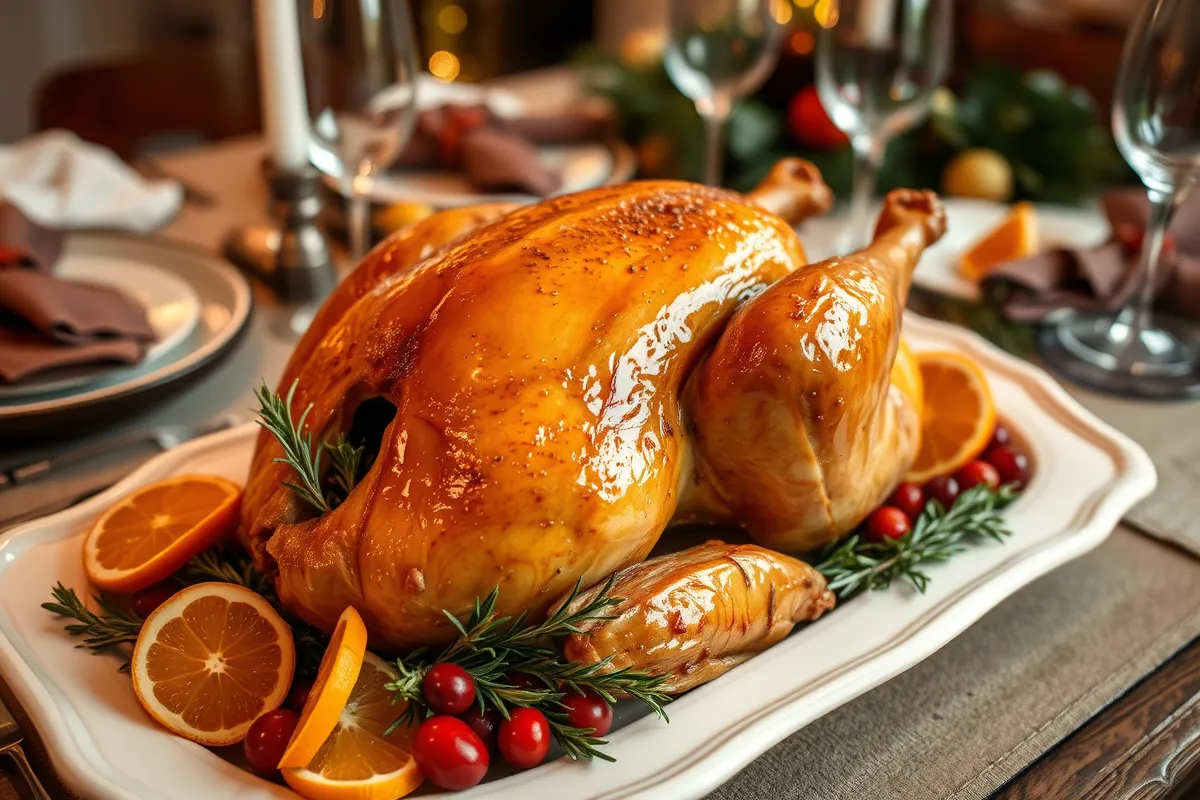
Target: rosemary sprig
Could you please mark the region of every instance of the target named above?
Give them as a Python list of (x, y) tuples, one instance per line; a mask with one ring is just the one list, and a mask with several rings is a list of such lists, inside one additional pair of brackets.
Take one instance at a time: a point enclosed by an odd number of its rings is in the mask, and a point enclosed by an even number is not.
[(177, 580), (186, 585), (209, 581), (216, 581), (236, 584), (245, 587), (270, 600), (275, 603), (274, 587), (270, 578), (256, 567), (253, 561), (247, 554), (216, 548), (210, 548), (191, 559), (177, 575)]
[(988, 539), (1001, 542), (1010, 534), (999, 511), (1018, 495), (1015, 486), (1006, 485), (993, 490), (985, 485), (978, 485), (962, 493), (948, 510), (935, 500), (929, 501), (909, 533), (897, 539), (869, 542), (854, 534), (844, 541), (831, 543), (821, 551), (816, 569), (828, 578), (828, 587), (842, 601), (867, 590), (885, 589), (897, 578), (906, 581), (919, 592), (924, 593), (930, 579), (921, 566), (943, 562), (966, 549), (966, 544)]
[[(93, 613), (73, 589), (68, 589), (60, 582), (52, 590), (53, 602), (42, 603), (42, 607), (54, 614), (78, 621), (66, 625), (65, 629), (71, 636), (82, 636), (84, 640), (77, 646), (89, 649), (95, 653), (103, 652), (119, 646), (134, 643), (143, 624), (142, 619), (135, 614), (117, 609), (103, 593), (92, 598), (102, 611), (98, 614)], [(128, 660), (120, 667), (120, 671), (128, 671), (130, 665)]]
[[(248, 556), (235, 551), (213, 548), (195, 556), (175, 577), (183, 585), (212, 581), (233, 583), (255, 591), (271, 603), (291, 627), (296, 651), (296, 672), (303, 677), (314, 677), (328, 644), (328, 637), (284, 608), (279, 600), (269, 577), (257, 569)], [(43, 603), (42, 607), (53, 613), (77, 621), (64, 626), (69, 635), (85, 637), (80, 645), (96, 653), (135, 642), (144, 621), (135, 614), (121, 610), (109, 597), (102, 593), (94, 598), (101, 611), (94, 614), (72, 589), (67, 589), (59, 582), (52, 591), (54, 602)], [(120, 669), (127, 672), (129, 665), (126, 661)]]
[(255, 393), (260, 405), (258, 424), (272, 433), (284, 451), (284, 457), (272, 459), (276, 462), (288, 464), (297, 474), (299, 482), (283, 482), (286, 486), (323, 514), (331, 509), (320, 486), (320, 460), (321, 448), (314, 450), (311, 432), (307, 435), (303, 433), (306, 419), (312, 408), (311, 404), (303, 411), (298, 421), (293, 422), (291, 410), (294, 395), (299, 381), (293, 381), (285, 400), (266, 386), (265, 382)]
[(358, 481), (364, 450), (363, 446), (354, 447), (342, 434), (334, 443), (324, 443), (321, 447), (329, 453), (332, 467), (331, 481), (335, 491), (328, 493), (336, 496), (327, 499), (331, 506), (338, 504), (350, 493)]
[[(574, 759), (612, 759), (599, 749), (605, 742), (588, 731), (569, 726), (562, 702), (565, 692), (594, 692), (612, 704), (619, 695), (637, 698), (666, 720), (663, 705), (671, 699), (659, 689), (665, 678), (627, 668), (611, 670), (609, 658), (593, 664), (580, 665), (562, 661), (554, 642), (572, 633), (580, 633), (585, 622), (612, 619), (605, 611), (623, 600), (610, 595), (615, 581), (611, 577), (596, 595), (574, 612), (568, 608), (581, 590), (578, 582), (564, 602), (541, 623), (529, 622), (525, 611), (514, 618), (499, 616), (495, 609), (499, 594), (498, 588), (477, 601), (465, 622), (444, 611), (459, 635), (438, 654), (423, 648), (396, 662), (400, 677), (386, 686), (393, 694), (393, 702), (408, 704), (392, 728), (421, 721), (430, 714), (422, 693), (423, 676), (437, 663), (454, 663), (466, 669), (474, 679), (479, 710), (494, 709), (507, 719), (510, 707), (536, 707), (546, 715), (552, 732), (565, 754)], [(531, 688), (515, 685), (510, 681), (515, 674), (529, 675), (535, 685)]]

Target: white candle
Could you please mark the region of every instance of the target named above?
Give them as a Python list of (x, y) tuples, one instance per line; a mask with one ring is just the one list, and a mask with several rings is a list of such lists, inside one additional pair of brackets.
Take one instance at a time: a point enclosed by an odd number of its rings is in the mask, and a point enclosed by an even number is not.
[(309, 121), (301, 52), (296, 0), (256, 0), (257, 41), (264, 128), (275, 165), (279, 170), (296, 171), (308, 165)]
[(858, 28), (866, 45), (874, 47), (886, 47), (890, 44), (896, 4), (894, 0), (861, 0), (858, 15)]

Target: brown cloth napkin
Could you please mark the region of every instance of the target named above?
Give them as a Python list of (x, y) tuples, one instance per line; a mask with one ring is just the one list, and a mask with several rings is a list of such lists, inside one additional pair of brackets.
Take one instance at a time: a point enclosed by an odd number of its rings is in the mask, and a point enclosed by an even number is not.
[(31, 220), (14, 204), (0, 201), (0, 270), (9, 267), (22, 267), (42, 270), (48, 272), (61, 253), (64, 237), (63, 232), (45, 227)]
[(569, 143), (607, 138), (611, 133), (611, 122), (606, 118), (589, 114), (572, 114), (510, 118), (496, 116), (485, 106), (444, 105), (419, 113), (412, 140), (396, 165), (407, 168), (440, 166), (461, 171), (472, 186), (481, 191), (522, 191), (541, 196), (549, 195), (561, 187), (562, 177), (558, 172), (539, 161), (537, 145)]
[(62, 248), (62, 235), (33, 223), (12, 205), (0, 205), (0, 295), (0, 383), (13, 383), (54, 368), (113, 362), (132, 365), (143, 358), (147, 345), (157, 337), (146, 317), (145, 309), (135, 300), (112, 288), (85, 282), (60, 280), (48, 274)]
[[(1114, 235), (1105, 243), (1093, 249), (1058, 248), (1004, 264), (992, 271), (983, 282), (984, 295), (999, 301), (1006, 317), (1018, 322), (1037, 322), (1056, 309), (1115, 309), (1123, 305), (1135, 291), (1141, 244), (1149, 217), (1149, 202), (1143, 190), (1132, 189), (1109, 192), (1100, 203)], [(1179, 207), (1169, 229), (1156, 277), (1156, 302), (1159, 308), (1186, 317), (1200, 320), (1200, 193), (1192, 195)]]

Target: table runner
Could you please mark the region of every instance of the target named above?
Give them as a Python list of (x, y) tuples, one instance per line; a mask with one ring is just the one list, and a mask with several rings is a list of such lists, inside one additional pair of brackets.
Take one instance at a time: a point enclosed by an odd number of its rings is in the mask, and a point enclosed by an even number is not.
[[(1040, 579), (1005, 602), (925, 662), (787, 738), (711, 795), (719, 800), (762, 798), (984, 798), (1200, 633), (1200, 559), (1122, 526), (1096, 551)], [(1200, 404), (1144, 404), (1093, 395), (1070, 388), (1082, 403), (1147, 447), (1160, 471), (1160, 489), (1129, 516), (1132, 523), (1165, 538), (1199, 532), (1200, 500), (1195, 491), (1200, 451)], [(135, 421), (105, 431), (106, 436), (136, 425), (192, 422), (229, 409), (249, 419), (253, 387), (261, 377), (274, 382), (290, 351), (285, 311), (262, 294), (252, 330), (231, 356), (191, 390)], [(218, 196), (214, 208), (187, 207), (163, 234), (205, 246), (215, 246), (230, 225), (264, 215), (264, 192), (257, 172), (262, 146), (252, 140), (237, 140), (161, 160), (166, 170)], [(12, 789), (0, 778), (0, 800)]]

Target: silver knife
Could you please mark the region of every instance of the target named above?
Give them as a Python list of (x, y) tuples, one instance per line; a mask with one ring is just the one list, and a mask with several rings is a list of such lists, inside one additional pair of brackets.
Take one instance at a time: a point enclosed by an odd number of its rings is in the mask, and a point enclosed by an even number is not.
[[(240, 421), (235, 414), (228, 414), (193, 425), (172, 425), (134, 431), (87, 445), (58, 455), (25, 464), (0, 472), (5, 481), (0, 481), (0, 497), (6, 491), (4, 483), (11, 487), (26, 485), (67, 466), (75, 465), (137, 445), (153, 444), (160, 450), (166, 450), (190, 439), (231, 427)], [(0, 530), (68, 508), (106, 489), (113, 484), (120, 475), (114, 475), (110, 469), (104, 474), (98, 475), (95, 481), (52, 501), (0, 518)]]

